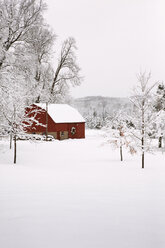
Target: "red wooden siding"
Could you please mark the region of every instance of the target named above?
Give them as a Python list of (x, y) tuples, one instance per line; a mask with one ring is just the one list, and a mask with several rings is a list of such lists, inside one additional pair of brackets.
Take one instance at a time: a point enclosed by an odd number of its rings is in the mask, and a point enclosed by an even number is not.
[[(68, 126), (69, 134), (69, 138), (85, 138), (85, 123), (69, 123)], [(72, 134), (71, 132), (71, 128), (74, 127), (76, 128), (76, 130), (75, 134)]]

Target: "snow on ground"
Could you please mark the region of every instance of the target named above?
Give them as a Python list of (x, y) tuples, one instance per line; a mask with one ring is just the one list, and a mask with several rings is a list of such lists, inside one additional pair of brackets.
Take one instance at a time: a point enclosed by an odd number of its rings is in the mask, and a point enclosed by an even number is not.
[(87, 135), (86, 139), (80, 140), (71, 140), (48, 142), (38, 142), (32, 143), (28, 141), (18, 141), (18, 163), (14, 166), (12, 163), (12, 152), (7, 149), (9, 144), (0, 140), (0, 248), (120, 248), (165, 248), (165, 170), (164, 155), (160, 152), (155, 155), (147, 155), (146, 162), (146, 168), (142, 171), (140, 161), (140, 157), (125, 154), (125, 162), (119, 162), (119, 151), (111, 149), (109, 145), (102, 146), (103, 139), (101, 131), (87, 131)]

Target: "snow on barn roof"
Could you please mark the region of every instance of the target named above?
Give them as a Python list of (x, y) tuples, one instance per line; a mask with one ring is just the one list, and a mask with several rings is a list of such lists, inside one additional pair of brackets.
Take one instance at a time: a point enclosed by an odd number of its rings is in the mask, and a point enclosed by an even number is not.
[[(85, 122), (85, 120), (76, 109), (66, 104), (48, 104), (48, 113), (53, 120), (57, 123), (76, 123)], [(46, 104), (44, 103), (40, 103), (38, 104), (34, 104), (36, 105), (42, 108), (42, 109), (46, 110)]]

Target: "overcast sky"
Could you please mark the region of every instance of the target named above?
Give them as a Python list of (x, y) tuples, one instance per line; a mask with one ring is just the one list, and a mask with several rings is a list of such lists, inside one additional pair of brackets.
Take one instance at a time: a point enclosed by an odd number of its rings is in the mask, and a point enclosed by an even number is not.
[(67, 37), (72, 36), (75, 38), (78, 49), (77, 53), (78, 63), (81, 68), (81, 73), (84, 77), (84, 81), (81, 86), (71, 91), (74, 97), (94, 95), (111, 96), (128, 96), (133, 86), (137, 82), (136, 75), (140, 70), (151, 71), (153, 81), (158, 80), (165, 81), (165, 0), (46, 0), (48, 7), (47, 13), (45, 15), (48, 22), (58, 36), (57, 47)]

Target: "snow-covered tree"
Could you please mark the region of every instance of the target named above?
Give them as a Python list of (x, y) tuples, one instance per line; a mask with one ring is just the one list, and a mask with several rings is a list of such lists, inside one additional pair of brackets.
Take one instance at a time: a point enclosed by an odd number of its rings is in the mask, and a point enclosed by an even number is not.
[(103, 120), (102, 116), (100, 116), (96, 110), (97, 109), (92, 109), (89, 113), (84, 115), (85, 117), (86, 123), (88, 128), (93, 129), (101, 129), (103, 126)]
[(28, 33), (32, 31), (31, 30), (35, 25), (39, 25), (42, 20), (42, 13), (45, 8), (45, 3), (44, 5), (43, 0), (0, 0), (0, 51), (1, 49), (0, 58), (0, 70), (4, 63), (5, 63), (7, 52), (12, 48), (18, 43), (21, 42), (25, 42), (25, 38)]
[(163, 109), (155, 113), (155, 121), (153, 127), (154, 137), (158, 138), (158, 148), (162, 148), (162, 143), (163, 139), (165, 136), (165, 112)]
[(134, 141), (129, 133), (129, 123), (127, 117), (124, 112), (124, 111), (121, 110), (116, 113), (108, 118), (107, 117), (106, 125), (104, 128), (106, 135), (105, 134), (106, 139), (106, 143), (107, 143), (111, 144), (114, 148), (118, 148), (120, 152), (120, 160), (123, 161), (123, 147), (127, 149), (131, 154), (135, 154), (136, 153), (136, 149)]
[(165, 110), (165, 87), (164, 83), (162, 83), (158, 85), (156, 93), (156, 97), (155, 108), (157, 111), (164, 110)]
[(158, 85), (157, 90), (155, 95), (155, 99), (154, 106), (156, 113), (157, 111), (156, 125), (155, 123), (156, 132), (156, 136), (158, 139), (158, 147), (161, 148), (162, 146), (162, 141), (165, 134), (165, 117), (164, 119), (165, 113), (165, 85), (162, 83)]
[(54, 33), (50, 30), (49, 26), (44, 23), (40, 23), (39, 25), (34, 27), (26, 36), (26, 41), (28, 48), (31, 52), (33, 55), (35, 61), (36, 67), (35, 77), (36, 83), (36, 87), (38, 91), (37, 102), (44, 101), (45, 96), (51, 95), (50, 94), (50, 85), (53, 80), (54, 72), (50, 62), (52, 57), (53, 47), (54, 42), (56, 37)]
[[(16, 163), (16, 143), (17, 137), (26, 133), (25, 131), (25, 127), (30, 126), (35, 120), (35, 118), (33, 118), (29, 117), (29, 113), (30, 111), (26, 113), (26, 108), (29, 107), (29, 111), (30, 109), (31, 111), (31, 106), (30, 101), (31, 91), (29, 91), (29, 88), (23, 87), (19, 84), (18, 83), (18, 76), (16, 79), (13, 75), (12, 81), (13, 80), (12, 88), (10, 85), (9, 89), (7, 86), (2, 92), (1, 99), (1, 111), (3, 114), (5, 121), (6, 119), (5, 126), (5, 131), (7, 131), (11, 136), (14, 140), (14, 163)], [(33, 102), (31, 99), (31, 103)]]
[(8, 67), (1, 68), (0, 79), (1, 84), (0, 91), (1, 100), (0, 105), (1, 115), (3, 116), (4, 122), (0, 124), (2, 128), (14, 138), (14, 163), (16, 163), (16, 140), (18, 135), (24, 133), (24, 126), (32, 124), (32, 119), (26, 115), (26, 108), (31, 106), (36, 98), (36, 94), (34, 90), (35, 82), (34, 76), (35, 74), (35, 70), (33, 70), (33, 64), (31, 61), (31, 56), (26, 51), (21, 45), (16, 47), (14, 51), (12, 51), (10, 58), (5, 57), (8, 62)]
[(145, 71), (144, 73), (140, 73), (137, 75), (138, 83), (136, 87), (134, 89), (132, 97), (130, 99), (134, 106), (134, 112), (133, 112), (131, 117), (131, 121), (133, 124), (132, 128), (130, 130), (131, 133), (135, 139), (137, 143), (137, 147), (139, 147), (141, 151), (142, 163), (142, 168), (144, 168), (144, 162), (145, 152), (150, 150), (151, 149), (150, 136), (152, 132), (153, 125), (155, 121), (155, 113), (153, 105), (153, 101), (152, 92), (153, 89), (157, 83), (150, 84), (151, 74), (152, 73), (148, 73), (148, 75)]

